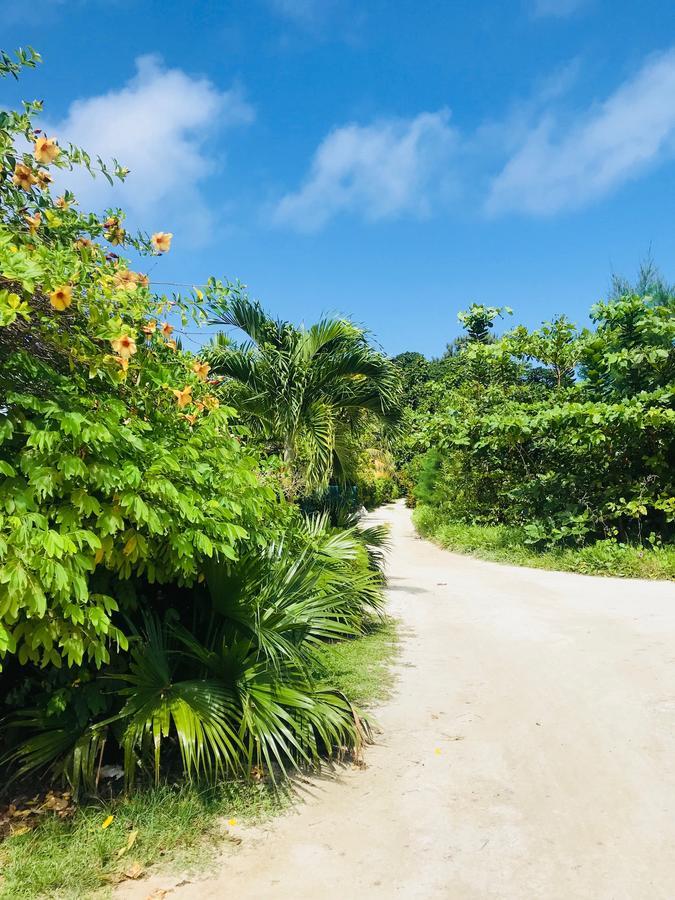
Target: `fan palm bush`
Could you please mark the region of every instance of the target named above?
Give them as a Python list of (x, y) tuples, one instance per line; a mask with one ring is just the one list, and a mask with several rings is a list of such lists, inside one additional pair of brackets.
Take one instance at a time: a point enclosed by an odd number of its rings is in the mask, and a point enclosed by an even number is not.
[(325, 516), (297, 520), (288, 540), (246, 553), (236, 562), (214, 561), (206, 568), (206, 582), (178, 604), (154, 613), (145, 613), (131, 642), (131, 653), (96, 676), (99, 694), (105, 697), (104, 710), (77, 719), (77, 694), (88, 685), (71, 686), (68, 702), (50, 716), (36, 708), (14, 717), (8, 725), (22, 737), (7, 756), (17, 775), (44, 770), (65, 778), (74, 789), (95, 790), (103, 758), (122, 762), (128, 787), (150, 778), (157, 784), (164, 773), (180, 769), (185, 777), (212, 779), (226, 775), (245, 776), (254, 768), (272, 772), (317, 761), (322, 754), (357, 751), (367, 735), (367, 724), (343, 694), (315, 681), (312, 675), (315, 649), (328, 640), (340, 640), (360, 633), (367, 618), (382, 608), (381, 580), (371, 565), (368, 550), (384, 541), (379, 530), (333, 529)]

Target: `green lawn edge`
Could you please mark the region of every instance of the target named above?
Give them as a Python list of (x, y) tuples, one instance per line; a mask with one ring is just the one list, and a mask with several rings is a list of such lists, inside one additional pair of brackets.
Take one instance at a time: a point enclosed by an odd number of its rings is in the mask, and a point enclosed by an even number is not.
[(521, 529), (501, 525), (485, 526), (445, 521), (438, 510), (421, 504), (413, 510), (413, 522), (418, 533), (445, 549), (490, 561), (519, 566), (598, 576), (660, 580), (675, 580), (675, 545), (668, 545), (653, 548), (622, 544), (609, 540), (598, 541), (583, 547), (551, 550), (536, 550), (524, 544)]

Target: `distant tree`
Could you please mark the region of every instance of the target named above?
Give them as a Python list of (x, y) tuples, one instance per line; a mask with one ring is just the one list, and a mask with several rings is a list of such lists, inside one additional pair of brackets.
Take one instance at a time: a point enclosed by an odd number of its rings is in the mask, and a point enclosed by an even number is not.
[(458, 319), (467, 332), (469, 342), (485, 344), (491, 340), (491, 330), (494, 326), (495, 320), (505, 314), (512, 314), (512, 309), (506, 306), (501, 307), (487, 306), (480, 304), (474, 303), (465, 311), (461, 311), (458, 315)]
[(541, 363), (552, 374), (554, 386), (558, 389), (571, 386), (574, 382), (575, 370), (581, 355), (581, 345), (575, 325), (567, 319), (565, 315), (558, 315), (550, 322), (546, 322), (537, 330), (530, 332), (523, 326), (519, 326), (510, 333), (507, 340), (515, 355)]

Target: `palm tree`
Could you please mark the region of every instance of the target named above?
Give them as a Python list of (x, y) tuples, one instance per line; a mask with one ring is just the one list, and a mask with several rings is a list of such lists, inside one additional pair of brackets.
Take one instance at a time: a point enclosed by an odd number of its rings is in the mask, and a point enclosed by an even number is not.
[(288, 466), (309, 491), (326, 486), (332, 473), (341, 474), (341, 438), (369, 418), (392, 424), (398, 419), (400, 383), (396, 368), (390, 360), (371, 346), (364, 331), (346, 319), (324, 318), (309, 328), (270, 318), (257, 302), (235, 297), (225, 315), (213, 322), (239, 329), (246, 334), (248, 342), (233, 347), (222, 332), (216, 336), (205, 352), (215, 374), (227, 378), (235, 389), (235, 403), (244, 417), (281, 453)]

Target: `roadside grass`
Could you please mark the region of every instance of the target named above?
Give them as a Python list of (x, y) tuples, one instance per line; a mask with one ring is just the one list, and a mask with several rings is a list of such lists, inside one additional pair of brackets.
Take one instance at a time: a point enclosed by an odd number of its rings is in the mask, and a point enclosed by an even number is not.
[(598, 541), (585, 547), (537, 550), (525, 544), (523, 531), (519, 528), (503, 526), (484, 526), (447, 522), (441, 519), (437, 510), (426, 506), (420, 506), (414, 509), (413, 520), (418, 532), (446, 549), (471, 555), (482, 559), (530, 567), (573, 572), (592, 575), (652, 579), (675, 579), (675, 545), (668, 545), (653, 548), (622, 544), (609, 540)]
[[(215, 847), (229, 837), (236, 837), (238, 822), (258, 823), (280, 812), (293, 801), (289, 784), (272, 785), (243, 782), (224, 782), (211, 788), (194, 785), (165, 786), (109, 801), (99, 801), (80, 806), (69, 820), (48, 815), (35, 829), (8, 837), (0, 846), (0, 899), (5, 900), (70, 900), (111, 895), (113, 885), (130, 877), (139, 877), (149, 869), (196, 870), (213, 864)], [(315, 676), (343, 691), (361, 709), (386, 698), (394, 680), (389, 668), (396, 652), (396, 625), (387, 619), (370, 623), (365, 636), (341, 643), (328, 644), (318, 649)], [(102, 825), (110, 815), (114, 817), (108, 828)], [(229, 825), (227, 820), (236, 820), (237, 824)]]
[(365, 708), (386, 699), (390, 693), (395, 679), (391, 665), (397, 653), (398, 632), (396, 622), (389, 618), (370, 621), (364, 635), (354, 639), (323, 646), (316, 652), (315, 677), (342, 690), (357, 707)]
[[(107, 886), (99, 895), (105, 897), (114, 884), (131, 877), (140, 877), (149, 866), (162, 862), (172, 869), (192, 869), (212, 862), (214, 846), (224, 839), (226, 830), (236, 835), (236, 825), (224, 826), (224, 818), (257, 822), (281, 810), (289, 801), (288, 792), (265, 785), (240, 782), (225, 782), (210, 789), (187, 785), (179, 788), (166, 786), (110, 801), (102, 801), (80, 806), (69, 820), (50, 815), (33, 831), (8, 837), (0, 846), (0, 897), (4, 900), (34, 900), (38, 898), (80, 899), (92, 896)], [(115, 818), (105, 829), (103, 824), (110, 815)]]

